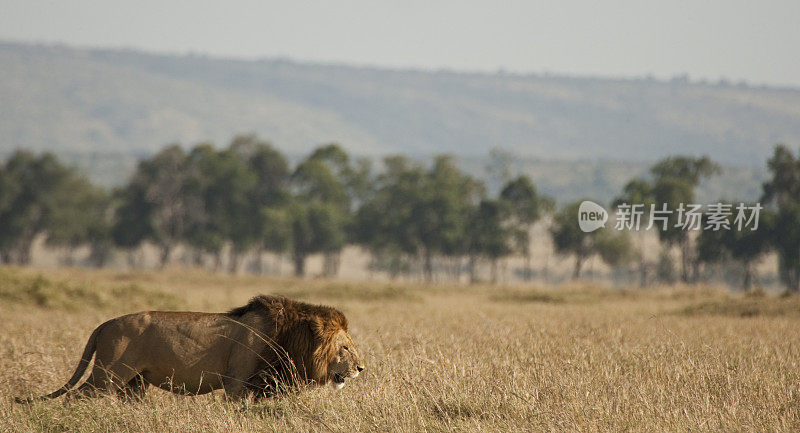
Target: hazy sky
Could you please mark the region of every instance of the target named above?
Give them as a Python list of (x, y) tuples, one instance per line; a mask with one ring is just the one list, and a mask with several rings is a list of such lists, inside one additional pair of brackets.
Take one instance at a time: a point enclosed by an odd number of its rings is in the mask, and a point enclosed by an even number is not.
[(35, 42), (61, 42), (79, 46), (122, 47), (173, 53), (195, 52), (232, 57), (256, 58), (281, 56), (301, 60), (412, 68), (526, 72), (613, 76), (642, 76), (651, 74), (662, 79), (687, 72), (693, 79), (744, 79), (751, 83), (800, 86), (800, 0), (769, 1), (709, 0), (634, 1), (596, 0), (512, 1), (361, 0), (349, 1), (172, 1), (0, 0), (0, 39)]

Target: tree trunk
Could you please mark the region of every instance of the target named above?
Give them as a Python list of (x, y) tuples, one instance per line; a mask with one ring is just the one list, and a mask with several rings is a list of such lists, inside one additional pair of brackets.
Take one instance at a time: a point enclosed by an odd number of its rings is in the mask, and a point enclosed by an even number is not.
[(498, 258), (494, 257), (491, 260), (491, 281), (493, 285), (498, 283)]
[(74, 249), (76, 249), (72, 246), (66, 246), (63, 258), (63, 262), (65, 266), (69, 267), (73, 267), (75, 264), (74, 253)]
[(640, 267), (639, 271), (640, 273), (640, 279), (639, 284), (640, 288), (645, 288), (647, 285), (647, 267), (645, 253), (645, 242), (644, 231), (640, 231)]
[(203, 250), (200, 248), (195, 248), (193, 251), (193, 256), (192, 260), (194, 265), (197, 267), (202, 267), (203, 263)]
[(475, 284), (478, 282), (477, 275), (477, 258), (475, 254), (469, 254), (469, 280), (470, 284)]
[[(401, 259), (395, 260), (391, 258), (388, 267), (388, 271), (389, 277), (391, 281), (395, 281), (402, 272)], [(373, 260), (375, 265), (371, 268), (371, 274), (375, 268), (380, 271), (379, 263), (378, 260), (373, 253)]]
[(543, 279), (545, 283), (549, 282), (549, 260), (550, 256), (548, 253), (545, 257), (545, 261), (542, 274)]
[(17, 260), (18, 264), (23, 265), (28, 265), (31, 263), (32, 253), (32, 246), (34, 238), (33, 236), (25, 236), (21, 242), (19, 248)]
[(333, 276), (337, 276), (340, 269), (341, 261), (341, 251), (337, 251), (334, 255), (333, 268)]
[(234, 248), (231, 249), (230, 258), (229, 269), (228, 269), (230, 274), (236, 274), (239, 266), (240, 256), (241, 258), (241, 253)]
[(133, 250), (129, 250), (125, 255), (126, 255), (126, 259), (128, 266), (132, 269), (136, 269), (136, 266), (135, 253)]
[(324, 268), (323, 272), (324, 276), (329, 277), (335, 277), (338, 273), (340, 262), (340, 252), (336, 251), (325, 253), (324, 258)]
[(530, 249), (526, 249), (524, 256), (525, 260), (524, 279), (524, 281), (529, 282), (532, 278), (532, 268), (531, 264), (532, 260), (532, 255), (529, 250)]
[(263, 254), (264, 252), (262, 247), (258, 247), (256, 251), (254, 260), (255, 262), (255, 266), (253, 266), (253, 267), (255, 271), (258, 275), (263, 275), (264, 271), (263, 266)]
[(305, 276), (305, 264), (306, 256), (303, 254), (295, 253), (293, 256), (294, 264), (294, 268), (295, 276), (300, 277)]
[(794, 288), (793, 290), (795, 294), (800, 293), (800, 269), (799, 269), (795, 272), (794, 284)]
[(681, 281), (684, 283), (690, 283), (689, 270), (689, 264), (688, 240), (684, 239), (680, 241), (681, 261)]
[(222, 252), (221, 250), (217, 250), (214, 255), (214, 267), (213, 271), (217, 273), (222, 266)]
[(744, 267), (744, 274), (743, 287), (744, 291), (748, 292), (751, 290), (752, 286), (753, 274), (752, 265), (750, 261), (746, 261), (743, 263)]
[(324, 277), (328, 277), (331, 275), (332, 271), (332, 258), (330, 254), (330, 253), (327, 252), (323, 254), (323, 263), (322, 276)]
[(90, 246), (90, 250), (89, 259), (91, 265), (96, 268), (100, 268), (104, 267), (107, 263), (110, 257), (111, 253), (111, 246), (107, 243), (101, 243), (95, 242)]
[(432, 273), (433, 273), (432, 268), (433, 268), (432, 263), (432, 253), (426, 249), (424, 255), (424, 277), (426, 283), (432, 283), (432, 278), (433, 280)]
[(162, 269), (168, 264), (170, 256), (172, 249), (172, 245), (168, 243), (163, 245), (162, 245), (160, 254), (159, 265), (160, 269)]
[(572, 278), (575, 279), (579, 279), (581, 271), (585, 257), (584, 257), (580, 255), (576, 255), (575, 263)]
[(639, 284), (640, 288), (644, 288), (647, 287), (647, 269), (646, 262), (643, 256), (643, 254), (639, 265), (639, 272), (640, 276), (639, 277)]

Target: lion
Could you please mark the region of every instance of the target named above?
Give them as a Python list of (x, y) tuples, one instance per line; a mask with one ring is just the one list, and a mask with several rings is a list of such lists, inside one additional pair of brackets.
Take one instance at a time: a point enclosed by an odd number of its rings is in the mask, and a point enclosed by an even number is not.
[[(82, 396), (114, 393), (124, 398), (142, 399), (149, 384), (178, 394), (201, 395), (222, 388), (228, 398), (241, 399), (253, 394), (256, 398), (276, 395), (288, 389), (297, 389), (301, 385), (323, 385), (330, 383), (337, 389), (342, 389), (346, 379), (356, 378), (365, 367), (348, 332), (348, 323), (343, 313), (332, 307), (313, 305), (278, 296), (259, 295), (253, 298), (245, 305), (225, 313), (175, 312), (151, 311), (126, 315), (109, 320), (96, 328), (89, 338), (75, 372), (66, 384), (56, 391), (36, 399), (16, 400), (22, 402), (50, 399), (65, 395)], [(92, 372), (83, 384), (74, 389), (94, 356)]]

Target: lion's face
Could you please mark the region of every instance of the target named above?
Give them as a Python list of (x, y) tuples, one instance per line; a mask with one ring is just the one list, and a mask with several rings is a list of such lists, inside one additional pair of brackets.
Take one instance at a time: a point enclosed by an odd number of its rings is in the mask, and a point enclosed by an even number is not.
[(333, 343), (336, 350), (333, 360), (329, 365), (328, 369), (329, 379), (333, 387), (340, 390), (344, 385), (346, 379), (357, 377), (361, 371), (365, 368), (351, 339), (345, 330), (339, 330), (334, 337)]

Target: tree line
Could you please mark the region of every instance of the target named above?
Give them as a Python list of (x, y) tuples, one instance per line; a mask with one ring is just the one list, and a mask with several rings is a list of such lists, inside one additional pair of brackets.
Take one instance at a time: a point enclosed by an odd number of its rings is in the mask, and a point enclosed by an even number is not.
[[(732, 262), (744, 269), (743, 286), (754, 285), (754, 266), (767, 252), (775, 251), (779, 258), (779, 276), (788, 290), (800, 292), (800, 155), (779, 144), (767, 162), (771, 178), (763, 185), (761, 225), (758, 231), (702, 231), (697, 234), (681, 229), (672, 218), (657, 234), (663, 250), (656, 270), (644, 260), (644, 242), (633, 232), (604, 229), (585, 234), (577, 225), (579, 201), (556, 207), (554, 199), (541, 194), (528, 176), (503, 175), (504, 183), (497, 194), (490, 196), (484, 183), (459, 169), (453, 156), (441, 155), (425, 163), (399, 155), (385, 157), (377, 170), (368, 159), (353, 158), (336, 143), (322, 145), (294, 165), (270, 143), (253, 135), (236, 136), (224, 149), (204, 142), (187, 149), (177, 143), (140, 162), (128, 183), (110, 192), (91, 184), (80, 172), (61, 163), (54, 155), (17, 150), (0, 167), (0, 262), (24, 265), (30, 263), (33, 241), (42, 233), (47, 244), (71, 250), (88, 244), (90, 264), (104, 267), (114, 250), (134, 251), (146, 242), (158, 247), (160, 266), (167, 266), (179, 244), (189, 250), (195, 265), (237, 271), (245, 255), (256, 256), (254, 272), (264, 272), (262, 256), (268, 252), (291, 258), (296, 275), (305, 275), (308, 256), (322, 253), (326, 277), (338, 273), (341, 252), (347, 244), (358, 244), (371, 253), (372, 269), (389, 273), (393, 277), (418, 271), (427, 282), (440, 274), (458, 281), (465, 273), (475, 283), (479, 263), (489, 263), (493, 282), (498, 279), (498, 263), (511, 254), (524, 257), (523, 279), (533, 277), (531, 229), (544, 218), (556, 252), (574, 257), (573, 277), (580, 277), (585, 261), (594, 255), (613, 268), (635, 269), (643, 286), (652, 280), (694, 282), (701, 278), (701, 269)], [(624, 203), (665, 204), (672, 208), (694, 201), (694, 190), (701, 181), (720, 172), (719, 166), (709, 159), (678, 156), (657, 161), (646, 176), (628, 181), (611, 207)], [(675, 275), (669, 251), (679, 250), (679, 276)]]

